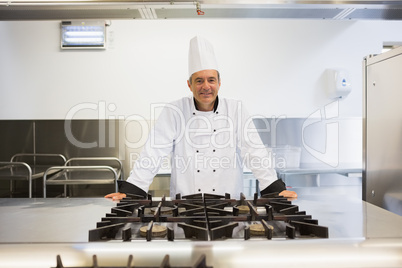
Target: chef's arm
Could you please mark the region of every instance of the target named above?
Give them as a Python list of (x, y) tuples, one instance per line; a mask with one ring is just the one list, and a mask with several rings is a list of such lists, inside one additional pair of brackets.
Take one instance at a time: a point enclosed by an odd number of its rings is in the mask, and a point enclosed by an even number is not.
[[(242, 144), (241, 151), (241, 158), (243, 159), (247, 156), (249, 161), (245, 161), (246, 166), (252, 171), (254, 176), (259, 180), (261, 187), (265, 187), (261, 192), (260, 190), (261, 195), (272, 193), (279, 193), (281, 196), (293, 198), (297, 197), (297, 194), (293, 191), (286, 190), (286, 185), (282, 180), (277, 178), (276, 170), (273, 167), (269, 168), (262, 164), (272, 159), (262, 141), (257, 129), (254, 124), (244, 106), (241, 106), (241, 116), (243, 124), (240, 130), (248, 135), (239, 135), (240, 140), (241, 138), (240, 144)], [(260, 163), (260, 165), (253, 165), (250, 163)]]
[(146, 162), (151, 164), (143, 167), (139, 158), (135, 163), (133, 169), (126, 181), (118, 181), (119, 191), (118, 193), (112, 193), (105, 196), (107, 198), (111, 198), (114, 200), (120, 200), (127, 196), (127, 194), (133, 194), (146, 197), (149, 188), (162, 163), (162, 159), (167, 156), (172, 152), (174, 140), (176, 139), (176, 133), (181, 133), (176, 128), (175, 109), (176, 107), (172, 105), (166, 105), (150, 133), (147, 141), (144, 146), (140, 155), (140, 159), (147, 160)]

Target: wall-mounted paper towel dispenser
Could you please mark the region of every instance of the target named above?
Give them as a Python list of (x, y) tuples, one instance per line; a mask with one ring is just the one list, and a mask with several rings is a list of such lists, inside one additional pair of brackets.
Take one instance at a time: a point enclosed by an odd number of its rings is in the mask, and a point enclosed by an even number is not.
[(341, 69), (327, 69), (326, 72), (327, 72), (328, 88), (328, 94), (329, 98), (333, 99), (340, 98), (344, 98), (351, 92), (352, 88), (348, 71)]

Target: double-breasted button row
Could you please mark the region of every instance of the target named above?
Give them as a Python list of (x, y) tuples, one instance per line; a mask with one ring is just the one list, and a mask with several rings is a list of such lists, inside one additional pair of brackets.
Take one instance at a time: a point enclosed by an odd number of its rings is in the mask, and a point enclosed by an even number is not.
[[(198, 192), (201, 192), (201, 189), (198, 189)], [(215, 189), (212, 189), (212, 191), (215, 191)]]
[[(195, 111), (194, 113), (193, 111), (193, 115), (196, 115)], [(218, 111), (216, 111), (215, 114), (218, 114)]]
[[(213, 148), (212, 152), (216, 152), (215, 148), (214, 150)], [(199, 150), (196, 150), (196, 153), (199, 153)]]

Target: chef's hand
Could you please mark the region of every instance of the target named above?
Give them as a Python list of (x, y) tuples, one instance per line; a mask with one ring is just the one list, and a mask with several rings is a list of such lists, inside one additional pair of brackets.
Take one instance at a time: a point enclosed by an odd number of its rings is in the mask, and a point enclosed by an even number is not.
[(110, 198), (115, 201), (120, 200), (126, 197), (126, 194), (117, 192), (118, 193), (112, 193), (105, 196), (105, 198)]
[(279, 193), (279, 195), (287, 198), (297, 198), (297, 193), (293, 191), (283, 190), (283, 191)]

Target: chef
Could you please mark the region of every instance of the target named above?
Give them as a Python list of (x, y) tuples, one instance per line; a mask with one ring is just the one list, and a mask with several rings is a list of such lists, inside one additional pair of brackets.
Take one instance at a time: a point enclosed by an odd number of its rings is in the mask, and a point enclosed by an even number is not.
[(218, 97), (221, 81), (218, 66), (212, 45), (204, 38), (197, 36), (190, 40), (189, 59), (188, 65), (189, 71), (189, 78), (187, 83), (192, 95), (167, 104), (164, 108), (150, 133), (149, 137), (127, 180), (119, 182), (119, 192), (104, 196), (116, 200), (124, 198), (129, 193), (146, 196), (148, 189), (159, 169), (164, 157), (170, 156), (171, 166), (170, 194), (173, 198), (178, 193), (185, 195), (199, 193), (209, 193), (222, 195), (229, 193), (236, 198), (243, 190), (243, 167), (249, 168), (258, 180), (261, 194), (276, 192), (285, 197), (298, 197), (295, 192), (286, 190), (285, 184), (277, 178), (276, 172), (271, 166), (271, 157), (262, 142), (248, 113), (240, 101)]

